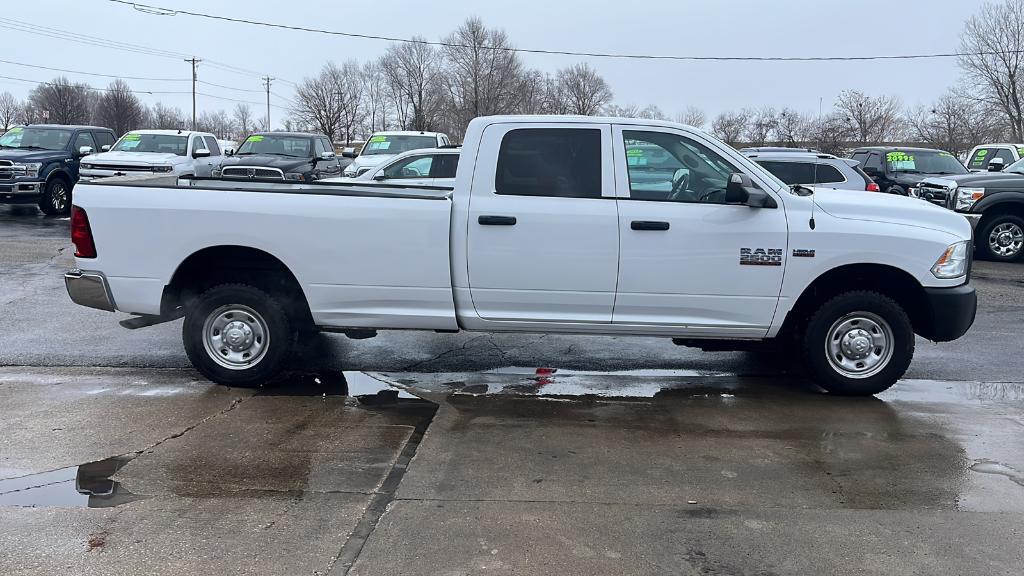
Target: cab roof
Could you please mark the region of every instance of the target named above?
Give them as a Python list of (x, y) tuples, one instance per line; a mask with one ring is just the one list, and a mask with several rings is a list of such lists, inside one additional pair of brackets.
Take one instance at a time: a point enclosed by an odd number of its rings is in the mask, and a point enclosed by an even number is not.
[(169, 135), (179, 135), (186, 136), (194, 134), (205, 136), (215, 136), (212, 134), (207, 132), (186, 130), (160, 129), (144, 129), (140, 130), (133, 130), (128, 133), (135, 134)]
[(73, 125), (51, 124), (32, 124), (24, 126), (12, 126), (9, 128), (21, 127), (37, 129), (59, 129), (70, 130), (83, 129), (108, 131), (112, 132), (111, 128), (87, 125)]

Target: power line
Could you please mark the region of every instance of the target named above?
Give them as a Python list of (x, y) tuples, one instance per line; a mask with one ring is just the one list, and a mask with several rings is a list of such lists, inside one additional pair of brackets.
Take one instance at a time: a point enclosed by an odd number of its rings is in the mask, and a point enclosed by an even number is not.
[(1024, 53), (1024, 50), (965, 52), (863, 56), (806, 56), (790, 57), (768, 56), (706, 56), (592, 52), (564, 50), (520, 48), (499, 46), (473, 46), (457, 43), (354, 33), (301, 26), (281, 24), (216, 15), (185, 10), (168, 8), (124, 0), (107, 0), (115, 3), (130, 6), (137, 11), (158, 16), (172, 16), (181, 15), (272, 28), (354, 38), (455, 48), (477, 48), (496, 51), (535, 54), (603, 58), (687, 61), (724, 61), (787, 62), (900, 60), (931, 59), (970, 56), (985, 56), (1014, 53)]
[[(53, 86), (57, 85), (56, 83), (22, 78), (3, 75), (0, 75), (0, 78), (40, 85)], [(165, 94), (171, 94), (180, 95), (191, 94), (187, 91), (161, 91), (139, 90), (134, 90), (130, 89), (129, 91), (133, 93), (140, 94), (156, 95)], [(84, 86), (85, 89), (97, 92), (109, 92), (113, 90), (106, 88), (95, 88), (88, 86)]]
[(198, 80), (199, 83), (202, 84), (219, 88), (236, 91), (254, 93), (258, 93), (262, 94), (265, 90), (250, 89), (240, 88), (222, 85), (202, 80)]
[(187, 79), (175, 78), (165, 78), (143, 77), (129, 76), (87, 72), (23, 63), (0, 59), (0, 63), (8, 64), (18, 66), (53, 71), (91, 76), (104, 77), (119, 79), (141, 80), (146, 81), (162, 81), (187, 82)]

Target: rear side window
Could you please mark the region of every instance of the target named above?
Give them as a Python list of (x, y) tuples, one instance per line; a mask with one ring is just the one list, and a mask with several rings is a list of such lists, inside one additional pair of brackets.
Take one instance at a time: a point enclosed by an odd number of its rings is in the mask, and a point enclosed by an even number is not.
[(859, 176), (863, 178), (865, 185), (868, 185), (874, 181), (864, 172), (860, 166), (851, 167)]
[(850, 158), (860, 163), (861, 166), (863, 166), (867, 158), (868, 154), (865, 152), (856, 152)]
[(845, 178), (839, 170), (832, 166), (825, 164), (817, 164), (809, 162), (774, 161), (759, 161), (760, 164), (781, 180), (787, 184), (821, 184), (846, 182)]
[(433, 178), (455, 178), (457, 170), (459, 155), (453, 154), (439, 154), (434, 157), (430, 176)]
[(880, 173), (884, 172), (881, 154), (877, 153), (871, 153), (866, 161), (863, 165), (865, 169), (872, 169)]
[(584, 198), (600, 198), (602, 193), (601, 180), (601, 132), (597, 129), (573, 128), (533, 128), (512, 130), (505, 134), (499, 152), (495, 180), (496, 194), (509, 195)]
[(99, 131), (101, 132), (94, 132), (93, 135), (96, 142), (98, 146), (112, 146), (115, 141), (113, 134), (109, 132)]

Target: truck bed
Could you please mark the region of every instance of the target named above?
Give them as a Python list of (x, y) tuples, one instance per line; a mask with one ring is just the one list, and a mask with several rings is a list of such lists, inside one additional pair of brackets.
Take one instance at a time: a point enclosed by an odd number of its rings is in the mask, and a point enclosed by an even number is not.
[(98, 256), (87, 264), (105, 273), (118, 311), (158, 315), (163, 293), (181, 263), (201, 251), (224, 246), (241, 246), (267, 253), (286, 265), (302, 287), (315, 323), (323, 327), (457, 329), (451, 283), (449, 242), (451, 205), (448, 188), (344, 183), (287, 183), (279, 181), (230, 181), (195, 178), (171, 182), (167, 179), (125, 177), (78, 185), (73, 203), (86, 211), (95, 239)]

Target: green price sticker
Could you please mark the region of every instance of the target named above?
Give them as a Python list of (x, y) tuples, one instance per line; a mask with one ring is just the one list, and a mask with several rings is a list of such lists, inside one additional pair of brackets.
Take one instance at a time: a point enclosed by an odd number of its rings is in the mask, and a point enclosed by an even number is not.
[(631, 150), (627, 150), (627, 156), (634, 157), (638, 156), (642, 156), (644, 155), (644, 151), (640, 149), (629, 149)]
[(254, 142), (259, 142), (263, 141), (265, 137), (263, 136), (258, 135), (256, 136), (250, 136), (247, 141)]
[(952, 154), (945, 152), (940, 152), (939, 151), (938, 156), (950, 157), (954, 156)]
[(20, 127), (13, 127), (8, 130), (8, 133), (20, 133), (24, 130)]
[(979, 157), (983, 157), (988, 154), (988, 150), (986, 149), (982, 149), (977, 152), (977, 156)]
[(139, 140), (141, 136), (140, 134), (127, 134), (123, 136), (123, 140)]
[(377, 135), (379, 136), (374, 136), (368, 141), (371, 143), (376, 143), (385, 142), (387, 141), (387, 137), (382, 135)]

